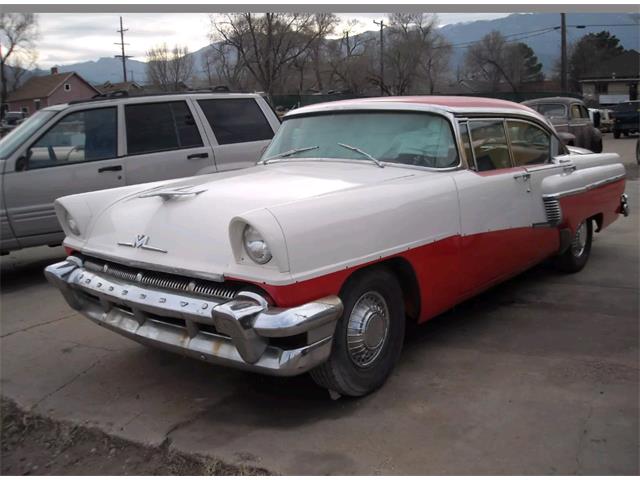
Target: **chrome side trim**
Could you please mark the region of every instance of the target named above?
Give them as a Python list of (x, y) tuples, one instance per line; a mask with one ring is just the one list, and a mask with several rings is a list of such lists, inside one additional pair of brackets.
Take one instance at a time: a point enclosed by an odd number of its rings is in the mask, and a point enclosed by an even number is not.
[[(65, 261), (48, 266), (45, 270), (46, 279), (59, 289), (70, 305), (96, 323), (137, 341), (213, 363), (279, 376), (290, 376), (305, 372), (325, 361), (330, 354), (334, 330), (343, 308), (340, 298), (331, 296), (293, 308), (284, 309), (270, 306), (265, 298), (255, 292), (240, 292), (232, 299), (206, 299), (188, 294), (170, 292), (123, 280), (87, 269), (79, 257), (70, 257)], [(301, 334), (305, 336), (296, 343), (296, 348), (286, 349), (274, 340), (283, 337), (295, 337)]]
[(620, 180), (625, 178), (626, 174), (620, 174), (612, 177), (594, 182), (585, 186), (572, 189), (556, 193), (550, 194), (545, 194), (542, 196), (543, 200), (550, 199), (557, 199), (568, 196), (586, 192)]

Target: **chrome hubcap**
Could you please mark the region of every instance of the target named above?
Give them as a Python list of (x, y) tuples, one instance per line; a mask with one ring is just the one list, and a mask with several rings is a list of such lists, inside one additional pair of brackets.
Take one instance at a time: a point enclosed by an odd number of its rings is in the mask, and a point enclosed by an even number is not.
[(355, 304), (348, 320), (347, 329), (347, 342), (349, 355), (354, 363), (360, 367), (366, 367), (373, 363), (380, 354), (387, 338), (389, 327), (389, 311), (385, 300), (379, 293), (370, 291), (361, 296)]
[(588, 232), (587, 231), (587, 226), (586, 222), (582, 222), (578, 227), (575, 234), (571, 244), (571, 248), (572, 254), (576, 257), (580, 257), (584, 252), (586, 245)]

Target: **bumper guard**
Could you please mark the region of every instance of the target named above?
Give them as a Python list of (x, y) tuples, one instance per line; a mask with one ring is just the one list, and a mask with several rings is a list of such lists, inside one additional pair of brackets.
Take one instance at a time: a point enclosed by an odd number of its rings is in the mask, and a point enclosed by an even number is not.
[[(64, 261), (45, 267), (46, 279), (61, 291), (70, 306), (98, 324), (139, 342), (209, 362), (277, 376), (291, 376), (305, 372), (325, 361), (329, 356), (336, 323), (344, 308), (338, 296), (330, 296), (296, 307), (285, 309), (270, 306), (264, 297), (254, 292), (242, 291), (230, 300), (171, 292), (121, 280), (83, 268), (83, 260), (72, 255)], [(295, 336), (299, 342), (304, 334), (303, 345), (290, 349), (282, 348), (275, 339)]]

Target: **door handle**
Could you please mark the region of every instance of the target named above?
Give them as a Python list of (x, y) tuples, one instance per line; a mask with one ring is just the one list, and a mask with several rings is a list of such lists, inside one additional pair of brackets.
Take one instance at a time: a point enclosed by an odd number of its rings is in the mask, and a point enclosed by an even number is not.
[(122, 171), (122, 165), (112, 165), (114, 166), (110, 166), (102, 167), (98, 169), (98, 173), (100, 173), (108, 171)]
[(187, 156), (187, 159), (206, 158), (208, 158), (209, 154), (206, 152), (202, 153), (191, 154)]
[(530, 179), (531, 175), (528, 173), (521, 173), (523, 174), (518, 174), (513, 177), (516, 181), (517, 180), (521, 179), (525, 181), (529, 179)]

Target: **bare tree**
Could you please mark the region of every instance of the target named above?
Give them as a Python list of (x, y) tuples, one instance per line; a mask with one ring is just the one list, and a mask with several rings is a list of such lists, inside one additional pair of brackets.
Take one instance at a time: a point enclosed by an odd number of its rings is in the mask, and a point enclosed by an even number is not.
[(35, 41), (37, 37), (37, 18), (34, 14), (12, 13), (1, 12), (0, 18), (0, 120), (4, 118), (9, 86), (9, 80), (7, 72), (12, 62), (14, 67), (14, 85), (16, 85), (15, 72), (18, 71), (18, 79), (25, 72), (19, 73), (35, 63)]
[[(446, 55), (444, 48), (439, 49), (438, 57), (434, 58), (438, 50), (434, 48), (437, 42), (444, 46), (443, 40), (436, 35), (437, 18), (434, 14), (416, 13), (394, 13), (389, 16), (389, 24), (386, 37), (385, 64), (389, 73), (383, 84), (383, 88), (388, 94), (397, 95), (402, 95), (416, 89), (421, 79), (421, 74), (428, 73), (434, 78), (437, 58), (439, 66), (443, 66)], [(374, 75), (373, 81), (379, 85), (383, 80)]]
[(373, 40), (365, 35), (354, 35), (353, 32), (360, 29), (362, 24), (356, 20), (352, 20), (347, 23), (339, 42), (334, 42), (328, 46), (328, 62), (331, 69), (330, 82), (335, 84), (336, 80), (345, 89), (355, 94), (362, 94), (370, 82), (370, 69), (374, 59), (372, 54)]
[(313, 68), (315, 79), (316, 88), (320, 91), (324, 89), (323, 73), (322, 68), (325, 62), (323, 62), (326, 51), (326, 42), (327, 36), (333, 33), (339, 21), (339, 17), (332, 13), (316, 13), (314, 16), (315, 29), (318, 34), (314, 41), (310, 44), (309, 55)]
[(225, 14), (221, 21), (215, 21), (213, 36), (221, 38), (225, 45), (233, 47), (246, 68), (263, 91), (272, 96), (282, 80), (283, 76), (294, 60), (305, 54), (321, 33), (318, 29), (313, 14), (291, 13), (268, 13), (262, 14), (245, 13)]
[(177, 91), (181, 89), (183, 85), (190, 81), (192, 77), (194, 66), (194, 59), (189, 53), (187, 47), (175, 45), (173, 49), (169, 49), (166, 44), (162, 44), (151, 49), (147, 52), (147, 75), (152, 84), (164, 91)]
[(514, 94), (519, 91), (523, 83), (543, 80), (542, 66), (531, 48), (523, 42), (510, 43), (497, 31), (493, 31), (486, 35), (477, 43), (470, 46), (465, 57), (465, 65), (467, 76), (473, 79), (479, 78), (488, 82), (492, 91), (498, 90), (502, 81), (506, 82)]
[(440, 34), (434, 31), (432, 40), (425, 46), (420, 59), (420, 71), (424, 78), (429, 94), (435, 94), (438, 87), (451, 73), (449, 68), (452, 49), (451, 44)]

